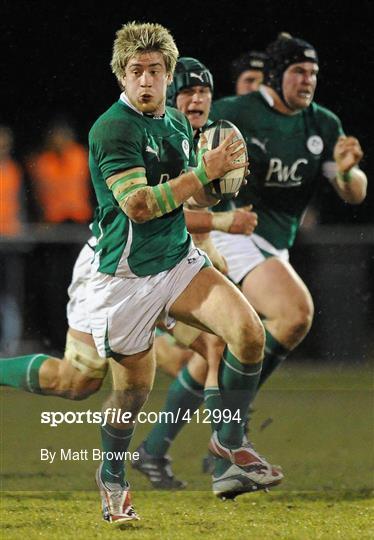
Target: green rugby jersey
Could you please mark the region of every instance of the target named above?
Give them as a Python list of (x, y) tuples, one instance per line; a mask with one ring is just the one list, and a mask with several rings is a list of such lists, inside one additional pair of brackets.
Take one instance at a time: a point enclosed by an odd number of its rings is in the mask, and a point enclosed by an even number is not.
[(145, 168), (148, 185), (152, 186), (176, 177), (187, 171), (189, 166), (194, 164), (193, 137), (189, 122), (183, 114), (172, 108), (167, 107), (164, 117), (160, 118), (143, 115), (120, 99), (109, 108), (95, 123), (89, 132), (89, 162), (91, 175), (99, 207), (97, 225), (100, 231), (96, 250), (95, 265), (100, 272), (123, 277), (152, 275), (174, 267), (189, 252), (190, 238), (186, 228), (182, 206), (170, 213), (142, 224), (135, 223), (129, 219), (119, 206), (105, 180), (117, 173), (140, 166)]
[[(214, 103), (210, 117), (214, 119), (226, 119), (233, 122), (240, 130), (247, 143), (251, 172), (247, 185), (242, 188), (235, 202), (237, 206), (252, 204), (259, 217), (255, 232), (266, 239), (278, 249), (288, 248), (293, 244), (302, 215), (322, 176), (334, 178), (333, 150), (338, 137), (343, 133), (340, 121), (333, 113), (314, 103), (304, 110), (294, 115), (285, 115), (278, 112), (271, 106), (268, 94), (260, 92), (254, 92), (243, 96), (224, 98)], [(217, 210), (223, 209), (218, 206)]]

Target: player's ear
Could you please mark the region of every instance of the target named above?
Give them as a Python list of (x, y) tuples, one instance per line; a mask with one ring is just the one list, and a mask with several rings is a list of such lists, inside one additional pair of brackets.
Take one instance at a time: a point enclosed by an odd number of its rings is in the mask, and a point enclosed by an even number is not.
[(167, 76), (167, 85), (170, 86), (173, 80), (173, 75), (170, 73), (168, 73)]

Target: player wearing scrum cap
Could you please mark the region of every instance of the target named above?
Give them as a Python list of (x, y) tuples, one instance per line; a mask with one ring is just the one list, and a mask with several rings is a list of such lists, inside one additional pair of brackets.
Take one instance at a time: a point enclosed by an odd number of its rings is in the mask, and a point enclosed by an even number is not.
[[(195, 151), (202, 129), (209, 124), (209, 117), (214, 87), (212, 74), (205, 65), (195, 58), (187, 57), (180, 57), (177, 62), (172, 84), (168, 87), (168, 105), (175, 107), (187, 116), (193, 130)], [(218, 230), (236, 234), (241, 231), (247, 234), (251, 234), (256, 223), (254, 214), (243, 210), (239, 212), (234, 210), (226, 212), (208, 212), (189, 215), (189, 220), (195, 215), (200, 227), (204, 224), (207, 231)], [(227, 270), (225, 262), (217, 251), (207, 233), (193, 236), (196, 245), (206, 251), (214, 264), (220, 270), (226, 272)]]
[(351, 136), (345, 136), (339, 119), (335, 114), (313, 102), (319, 68), (316, 49), (306, 41), (283, 34), (266, 48), (267, 60), (264, 84), (257, 92), (242, 97), (225, 98), (213, 104), (212, 118), (226, 118), (237, 125), (245, 137), (251, 159), (251, 175), (248, 183), (241, 191), (235, 204), (242, 205), (252, 203), (258, 215), (258, 225), (252, 237), (230, 237), (223, 233), (213, 233), (214, 241), (228, 262), (230, 278), (238, 284), (257, 312), (263, 316), (266, 329), (266, 340), (264, 364), (259, 383), (260, 387), (276, 368), (302, 340), (310, 329), (313, 316), (313, 303), (309, 291), (288, 261), (288, 251), (293, 245), (303, 214), (310, 199), (323, 177), (329, 181), (343, 200), (350, 204), (360, 204), (366, 196), (367, 178), (358, 165), (363, 155), (358, 139)]
[(263, 81), (264, 68), (266, 56), (264, 53), (256, 51), (250, 51), (245, 53), (244, 53), (231, 62), (231, 73), (232, 81), (235, 86), (235, 95), (244, 95), (258, 90)]

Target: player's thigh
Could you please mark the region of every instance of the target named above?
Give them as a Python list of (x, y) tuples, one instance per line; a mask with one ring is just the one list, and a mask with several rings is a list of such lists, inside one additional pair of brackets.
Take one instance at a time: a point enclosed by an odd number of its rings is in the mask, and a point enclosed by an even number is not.
[(294, 311), (301, 311), (311, 313), (313, 312), (313, 302), (307, 287), (300, 277), (289, 263), (280, 259), (275, 257), (270, 257), (247, 274), (242, 283), (242, 291), (244, 295), (249, 301), (256, 311), (268, 319), (272, 319), (285, 318), (291, 316)]
[(124, 391), (137, 388), (141, 390), (147, 391), (152, 388), (155, 374), (155, 360), (154, 349), (153, 347), (145, 351), (129, 356), (123, 356), (117, 360), (110, 359), (110, 363), (112, 378), (112, 385), (114, 390)]
[(69, 327), (69, 334), (79, 341), (86, 344), (92, 348), (96, 348), (95, 343), (93, 337), (91, 333), (85, 332)]
[(170, 309), (170, 315), (178, 320), (219, 336), (228, 343), (232, 340), (233, 336), (242, 330), (248, 331), (262, 325), (255, 311), (238, 289), (221, 274), (213, 268), (209, 267), (202, 270), (197, 274), (183, 292), (172, 305)]
[[(191, 326), (183, 323), (179, 321), (177, 321), (173, 328), (169, 330), (173, 337), (177, 342), (185, 347), (190, 347), (195, 342), (202, 332), (201, 330)], [(192, 349), (196, 351), (195, 347)]]

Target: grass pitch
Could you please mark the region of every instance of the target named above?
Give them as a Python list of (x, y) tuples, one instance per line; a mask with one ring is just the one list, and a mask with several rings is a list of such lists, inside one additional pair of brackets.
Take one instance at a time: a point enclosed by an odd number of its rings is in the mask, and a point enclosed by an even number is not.
[[(374, 408), (372, 386), (373, 370), (368, 368), (293, 366), (291, 361), (269, 381), (256, 400), (250, 435), (257, 449), (271, 461), (282, 464), (286, 477), (282, 485), (268, 493), (247, 494), (237, 498), (236, 502), (221, 502), (211, 495), (209, 477), (201, 474), (201, 459), (205, 453), (210, 430), (208, 425), (192, 423), (183, 430), (171, 451), (177, 476), (188, 481), (188, 490), (181, 492), (161, 492), (151, 489), (142, 475), (131, 470), (129, 475), (133, 490), (134, 504), (142, 519), (137, 523), (119, 526), (108, 525), (100, 519), (98, 495), (94, 483), (94, 472), (97, 466), (92, 460), (46, 463), (40, 460), (40, 448), (58, 452), (60, 448), (89, 449), (100, 446), (97, 426), (82, 424), (55, 427), (40, 425), (41, 411), (72, 411), (99, 410), (106, 389), (85, 401), (75, 403), (60, 399), (35, 396), (11, 389), (1, 389), (2, 415), (2, 489), (1, 508), (3, 535), (5, 539), (44, 538), (68, 539), (113, 538), (125, 535), (134, 539), (191, 539), (198, 536), (204, 539), (359, 539), (374, 537), (373, 473), (374, 451)], [(157, 411), (161, 406), (169, 380), (160, 375), (146, 410)], [(133, 451), (150, 428), (150, 424), (137, 427)]]

